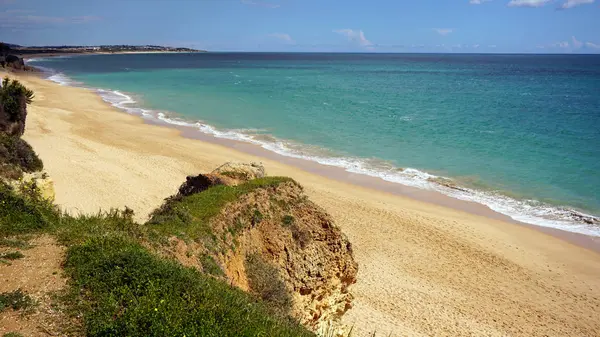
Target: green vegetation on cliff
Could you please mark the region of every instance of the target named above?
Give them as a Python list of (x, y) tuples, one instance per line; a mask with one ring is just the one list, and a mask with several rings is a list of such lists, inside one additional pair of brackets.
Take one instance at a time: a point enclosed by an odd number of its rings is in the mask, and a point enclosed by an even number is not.
[[(223, 206), (248, 191), (290, 180), (286, 178), (268, 178), (251, 182), (238, 187), (219, 186), (189, 197), (181, 203), (172, 202), (156, 212), (152, 226), (139, 224), (133, 221), (133, 211), (129, 209), (101, 212), (96, 215), (73, 216), (62, 212), (51, 202), (43, 198), (35, 182), (13, 186), (12, 181), (22, 174), (15, 174), (7, 168), (13, 168), (17, 173), (39, 171), (43, 166), (29, 145), (19, 138), (22, 133), (15, 126), (24, 126), (25, 105), (16, 102), (29, 102), (34, 95), (15, 81), (11, 81), (12, 90), (0, 94), (0, 119), (5, 122), (0, 130), (0, 168), (5, 168), (0, 174), (0, 247), (27, 248), (26, 236), (49, 234), (66, 247), (65, 273), (69, 278), (67, 290), (56, 301), (57, 308), (64, 308), (64, 314), (70, 317), (69, 335), (108, 336), (313, 336), (310, 332), (290, 318), (274, 315), (262, 301), (215, 277), (223, 273), (210, 255), (204, 256), (203, 261), (213, 266), (203, 273), (194, 268), (186, 267), (155, 250), (163, 233), (169, 233), (177, 227), (194, 228), (198, 221), (203, 223), (218, 213)], [(17, 292), (0, 294), (0, 308), (20, 308), (28, 298)], [(10, 258), (23, 253), (10, 251)], [(16, 115), (11, 114), (16, 106), (19, 110)]]
[(88, 241), (84, 244), (71, 247), (68, 251), (66, 261), (66, 270), (73, 280), (73, 290), (82, 289), (80, 298), (89, 298), (83, 309), (87, 334), (93, 336), (310, 336), (306, 330), (270, 316), (262, 304), (254, 301), (248, 294), (190, 268), (186, 268), (175, 262), (157, 257), (137, 243), (127, 239), (98, 237)]
[(70, 308), (72, 317), (83, 317), (83, 334), (90, 336), (268, 336), (313, 336), (310, 332), (291, 320), (275, 315), (260, 301), (246, 293), (213, 277), (158, 255), (142, 245), (150, 236), (147, 228), (134, 222), (131, 211), (113, 211), (90, 216), (72, 216), (59, 213), (53, 206), (42, 200), (17, 194), (4, 185), (0, 191), (0, 237), (6, 238), (19, 234), (45, 233), (57, 236), (60, 242), (68, 247), (65, 263), (65, 270), (70, 279), (69, 293), (63, 297), (63, 304)]
[(207, 237), (213, 236), (213, 232), (209, 225), (210, 219), (219, 214), (222, 208), (228, 203), (236, 200), (241, 196), (260, 188), (264, 188), (273, 187), (285, 182), (294, 181), (290, 178), (286, 177), (264, 177), (252, 180), (237, 186), (233, 186), (219, 185), (211, 187), (202, 192), (183, 197), (179, 196), (168, 198), (164, 204), (152, 214), (151, 218), (148, 223), (154, 228), (158, 229), (161, 233), (182, 236), (195, 240)]

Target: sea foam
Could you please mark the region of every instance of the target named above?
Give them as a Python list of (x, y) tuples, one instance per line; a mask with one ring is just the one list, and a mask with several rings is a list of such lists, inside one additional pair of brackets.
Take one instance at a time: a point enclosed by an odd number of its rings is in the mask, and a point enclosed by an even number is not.
[[(438, 192), (462, 200), (476, 202), (487, 206), (494, 211), (504, 214), (515, 220), (535, 225), (554, 228), (582, 234), (600, 237), (600, 219), (578, 211), (546, 204), (533, 200), (519, 200), (496, 192), (473, 189), (455, 185), (451, 178), (438, 176), (413, 168), (399, 168), (388, 162), (372, 159), (336, 155), (327, 149), (280, 139), (264, 133), (265, 130), (247, 129), (223, 130), (200, 121), (190, 121), (176, 116), (170, 113), (144, 109), (138, 106), (138, 102), (130, 95), (116, 90), (91, 88), (98, 93), (104, 101), (124, 111), (168, 124), (192, 128), (215, 137), (246, 142), (258, 145), (263, 148), (281, 155), (316, 162), (323, 165), (339, 167), (349, 172), (379, 178), (386, 181)], [(62, 85), (76, 85), (81, 84), (72, 80), (63, 74), (54, 74), (48, 78)], [(440, 180), (451, 182), (451, 184), (440, 183)]]

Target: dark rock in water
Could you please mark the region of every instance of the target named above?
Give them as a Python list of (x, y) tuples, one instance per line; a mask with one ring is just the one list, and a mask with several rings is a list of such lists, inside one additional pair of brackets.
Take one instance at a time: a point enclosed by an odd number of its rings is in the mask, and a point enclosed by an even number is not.
[(593, 216), (591, 216), (574, 211), (569, 211), (571, 219), (575, 221), (584, 223), (592, 225), (600, 225), (600, 219)]

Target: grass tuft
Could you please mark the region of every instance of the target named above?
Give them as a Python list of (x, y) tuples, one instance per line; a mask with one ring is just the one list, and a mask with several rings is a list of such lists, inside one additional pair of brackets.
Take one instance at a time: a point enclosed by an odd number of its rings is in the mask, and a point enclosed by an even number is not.
[(31, 247), (31, 246), (28, 242), (24, 240), (16, 239), (0, 238), (0, 247), (6, 247), (22, 249), (27, 249)]
[(20, 259), (25, 257), (21, 252), (15, 251), (17, 252), (12, 252), (0, 254), (0, 259), (13, 260)]
[(24, 293), (21, 289), (10, 292), (0, 293), (0, 312), (6, 309), (11, 308), (14, 310), (28, 309), (32, 307), (34, 303), (33, 299), (28, 295)]
[(3, 337), (25, 337), (21, 334), (16, 332), (8, 332), (3, 335)]

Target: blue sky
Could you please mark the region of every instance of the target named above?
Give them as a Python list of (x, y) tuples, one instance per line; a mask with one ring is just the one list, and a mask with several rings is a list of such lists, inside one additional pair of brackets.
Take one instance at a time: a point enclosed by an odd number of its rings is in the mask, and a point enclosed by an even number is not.
[(27, 45), (155, 44), (190, 47), (218, 51), (316, 51), (391, 52), (473, 52), (600, 53), (600, 0), (328, 0), (39, 0), (0, 0), (0, 41)]

